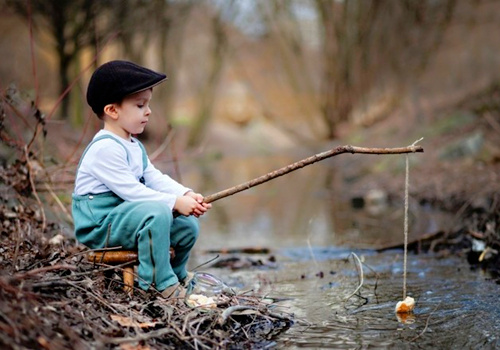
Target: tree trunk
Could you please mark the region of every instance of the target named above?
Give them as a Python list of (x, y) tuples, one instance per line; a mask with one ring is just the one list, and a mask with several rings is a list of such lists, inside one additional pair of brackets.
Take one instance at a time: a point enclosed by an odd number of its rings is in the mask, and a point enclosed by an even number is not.
[(193, 147), (199, 144), (201, 139), (205, 132), (206, 127), (207, 127), (212, 116), (212, 109), (218, 82), (220, 78), (223, 66), (224, 56), (228, 45), (226, 34), (224, 30), (224, 26), (220, 14), (216, 14), (213, 20), (214, 48), (212, 58), (212, 64), (209, 77), (202, 89), (200, 99), (200, 105), (197, 116), (190, 133), (187, 146), (189, 147)]

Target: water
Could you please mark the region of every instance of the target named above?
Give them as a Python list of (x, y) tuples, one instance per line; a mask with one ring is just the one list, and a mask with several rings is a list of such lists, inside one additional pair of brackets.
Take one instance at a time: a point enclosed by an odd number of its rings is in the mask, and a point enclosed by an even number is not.
[[(299, 349), (414, 349), (494, 349), (500, 347), (500, 306), (498, 302), (500, 286), (487, 280), (487, 276), (477, 271), (472, 271), (465, 260), (455, 257), (439, 258), (432, 255), (409, 255), (407, 293), (417, 301), (414, 313), (405, 320), (398, 317), (394, 311), (396, 303), (402, 299), (402, 251), (379, 253), (371, 251), (356, 251), (357, 256), (364, 261), (363, 285), (358, 294), (346, 299), (358, 288), (360, 276), (356, 267), (357, 263), (348, 250), (307, 248), (277, 251), (275, 255), (277, 262), (270, 268), (263, 267), (236, 271), (211, 268), (207, 270), (220, 276), (229, 284), (241, 290), (252, 290), (258, 294), (282, 300), (276, 303), (278, 311), (293, 314), (296, 321), (294, 326), (276, 339), (276, 348)], [(267, 256), (261, 256), (264, 262)]]
[[(500, 307), (498, 301), (500, 286), (491, 282), (480, 271), (471, 271), (464, 257), (429, 255), (410, 255), (408, 262), (407, 294), (417, 300), (414, 314), (407, 320), (398, 319), (394, 311), (397, 302), (403, 299), (403, 253), (402, 249), (376, 253), (377, 248), (397, 246), (403, 243), (403, 190), (400, 197), (388, 198), (380, 181), (358, 181), (365, 168), (359, 157), (347, 156), (341, 163), (335, 158), (303, 169), (276, 180), (214, 203), (214, 208), (201, 221), (202, 232), (190, 262), (193, 267), (209, 260), (216, 254), (207, 254), (207, 250), (252, 247), (270, 248), (270, 254), (260, 256), (237, 254), (239, 269), (205, 267), (201, 270), (217, 274), (233, 287), (280, 299), (277, 311), (292, 313), (297, 321), (293, 327), (276, 339), (275, 348), (285, 349), (491, 349), (500, 348)], [(186, 180), (201, 185), (193, 187), (207, 194), (238, 184), (300, 159), (306, 155), (292, 157), (271, 155), (267, 157), (245, 157), (225, 158), (204, 168), (201, 174)], [(457, 218), (417, 204), (410, 199), (410, 241), (427, 234), (449, 229), (456, 223)], [(404, 172), (395, 170), (399, 163), (404, 164), (404, 156), (392, 160), (394, 165), (380, 173), (380, 177), (404, 178)], [(359, 294), (346, 299), (359, 285), (360, 275), (352, 251), (363, 260), (363, 284)], [(356, 204), (361, 197), (365, 205)], [(219, 261), (228, 256), (222, 255)]]

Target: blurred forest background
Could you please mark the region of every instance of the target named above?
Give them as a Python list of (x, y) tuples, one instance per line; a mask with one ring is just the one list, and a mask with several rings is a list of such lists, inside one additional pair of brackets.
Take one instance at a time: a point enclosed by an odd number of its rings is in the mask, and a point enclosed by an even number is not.
[[(82, 149), (100, 127), (100, 123), (85, 102), (85, 91), (91, 73), (98, 65), (113, 59), (127, 59), (168, 74), (168, 81), (155, 89), (153, 97), (153, 117), (141, 138), (146, 144), (152, 159), (159, 168), (207, 193), (245, 181), (317, 151), (341, 143), (378, 147), (406, 146), (422, 136), (426, 153), (418, 161), (426, 175), (439, 170), (444, 183), (453, 183), (461, 190), (469, 184), (461, 181), (464, 169), (472, 170), (474, 182), (479, 182), (477, 166), (496, 165), (500, 156), (500, 95), (500, 36), (496, 35), (500, 21), (500, 2), (483, 0), (70, 0), (0, 0), (0, 75), (2, 138), (0, 161), (6, 169), (17, 159), (34, 161), (51, 180), (42, 179), (40, 187), (54, 207), (67, 208), (63, 219), (70, 221), (68, 207), (72, 176)], [(459, 159), (461, 168), (456, 181), (450, 181), (450, 170), (441, 164)], [(294, 149), (293, 156), (260, 162), (261, 157)], [(301, 202), (293, 213), (299, 213), (308, 200), (290, 194), (285, 203)], [(432, 185), (427, 189), (436, 195), (437, 181), (430, 176), (415, 181)], [(275, 190), (286, 196), (287, 189), (297, 184), (297, 177)], [(257, 195), (246, 207), (265, 206), (265, 200)], [(223, 165), (222, 159), (244, 157), (241, 164)], [(207, 171), (207, 160), (218, 161), (217, 170)], [(336, 181), (330, 173), (320, 180), (323, 184)], [(35, 164), (28, 162), (29, 168), (25, 173), (35, 174)], [(5, 183), (13, 184), (11, 173), (2, 177)], [(385, 176), (386, 186), (394, 182), (392, 176)]]

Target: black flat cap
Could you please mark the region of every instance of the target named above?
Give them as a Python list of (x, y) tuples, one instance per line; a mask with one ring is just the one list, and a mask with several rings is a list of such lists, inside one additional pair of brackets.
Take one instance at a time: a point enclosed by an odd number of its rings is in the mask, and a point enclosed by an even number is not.
[(104, 108), (107, 104), (118, 102), (128, 95), (151, 88), (168, 78), (164, 74), (156, 72), (128, 61), (116, 60), (105, 63), (97, 68), (91, 78), (87, 90), (87, 102), (98, 116), (103, 112)]

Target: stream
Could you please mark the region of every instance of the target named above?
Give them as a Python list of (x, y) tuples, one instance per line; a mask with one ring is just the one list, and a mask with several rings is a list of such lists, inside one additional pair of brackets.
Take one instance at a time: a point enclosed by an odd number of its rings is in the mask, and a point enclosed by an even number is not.
[[(354, 177), (360, 167), (356, 158), (350, 158), (340, 166), (328, 161), (308, 167), (267, 184), (262, 185), (216, 203), (208, 215), (201, 218), (201, 234), (190, 261), (191, 268), (218, 257), (215, 261), (198, 269), (218, 275), (230, 286), (240, 291), (249, 291), (276, 300), (276, 311), (293, 314), (295, 325), (269, 342), (269, 348), (285, 349), (493, 349), (500, 348), (500, 286), (488, 280), (488, 275), (471, 269), (465, 258), (443, 254), (408, 254), (407, 294), (416, 300), (415, 312), (404, 319), (395, 314), (396, 303), (403, 299), (403, 249), (389, 249), (380, 254), (377, 249), (403, 245), (403, 198), (390, 198), (377, 183), (359, 185)], [(204, 193), (212, 193), (223, 188), (222, 184), (237, 184), (263, 174), (280, 166), (293, 162), (291, 158), (269, 157), (263, 160), (247, 158), (224, 160), (217, 164), (218, 178), (212, 178), (210, 168), (205, 169), (204, 175)], [(410, 241), (424, 235), (452, 228), (460, 219), (410, 200)], [(264, 254), (223, 253), (224, 249), (263, 248)], [(363, 271), (361, 276), (358, 262), (353, 253), (362, 261)], [(404, 177), (403, 172), (389, 175)], [(363, 279), (358, 293), (353, 294)], [(404, 158), (396, 160), (403, 165)]]
[[(415, 312), (407, 317), (397, 315), (394, 311), (397, 302), (402, 300), (403, 274), (403, 251), (397, 250), (380, 253), (363, 250), (354, 251), (331, 248), (308, 247), (278, 250), (275, 255), (237, 255), (241, 260), (262, 261), (262, 265), (234, 270), (227, 268), (206, 268), (201, 270), (210, 272), (219, 276), (230, 286), (242, 292), (249, 291), (273, 300), (276, 306), (275, 311), (294, 315), (295, 325), (268, 344), (270, 348), (305, 349), (437, 349), (498, 349), (500, 345), (500, 305), (498, 301), (500, 286), (488, 280), (488, 276), (473, 270), (463, 258), (451, 257), (441, 258), (433, 254), (408, 255), (407, 294), (416, 300)], [(353, 252), (363, 263), (363, 284), (356, 296), (352, 294), (360, 284), (359, 264), (354, 257)]]

